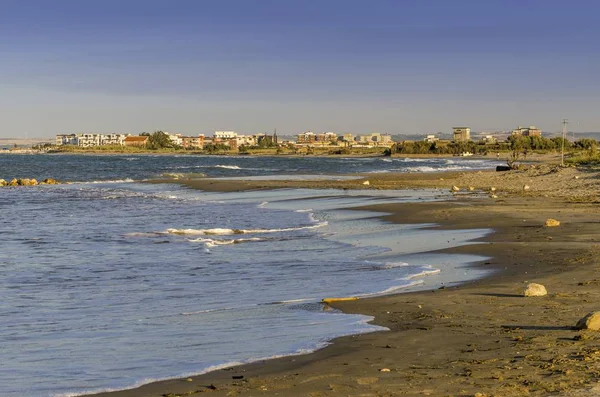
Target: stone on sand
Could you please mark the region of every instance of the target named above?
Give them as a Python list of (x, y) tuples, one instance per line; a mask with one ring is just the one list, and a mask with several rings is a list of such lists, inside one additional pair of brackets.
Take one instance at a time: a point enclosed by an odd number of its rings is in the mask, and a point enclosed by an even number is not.
[(361, 184), (366, 185), (370, 185), (370, 183), (367, 179), (367, 181), (365, 181)]
[(578, 321), (575, 328), (582, 330), (587, 329), (596, 331), (600, 330), (600, 312), (593, 312), (589, 313)]
[(543, 285), (535, 283), (530, 283), (524, 292), (524, 296), (526, 297), (543, 296), (547, 295), (547, 291), (546, 289)]
[(560, 225), (560, 221), (559, 221), (555, 219), (550, 218), (546, 220), (545, 225), (547, 227), (556, 227)]
[(460, 188), (457, 186), (452, 186), (451, 190), (452, 192), (456, 192), (460, 191)]
[(530, 190), (530, 186), (528, 185), (524, 185), (523, 187), (523, 191), (528, 191)]

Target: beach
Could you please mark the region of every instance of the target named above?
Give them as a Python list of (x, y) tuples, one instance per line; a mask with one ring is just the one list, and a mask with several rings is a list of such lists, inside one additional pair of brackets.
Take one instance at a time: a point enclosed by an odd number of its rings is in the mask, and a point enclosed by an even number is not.
[[(365, 188), (364, 181), (369, 179), (371, 188), (384, 181), (391, 186), (408, 188), (433, 187), (445, 189), (455, 185), (460, 188), (453, 200), (442, 202), (385, 204), (360, 209), (381, 212), (385, 221), (403, 223), (435, 223), (435, 228), (448, 229), (492, 228), (495, 232), (477, 242), (440, 252), (476, 254), (491, 258), (474, 266), (490, 271), (491, 276), (461, 285), (331, 304), (346, 313), (357, 313), (374, 316), (373, 324), (388, 327), (388, 331), (338, 338), (327, 347), (307, 355), (291, 356), (223, 369), (198, 376), (149, 384), (136, 389), (97, 395), (119, 397), (204, 395), (225, 396), (388, 396), (403, 395), (460, 396), (595, 395), (593, 389), (600, 371), (600, 352), (597, 348), (598, 336), (592, 331), (576, 331), (573, 327), (582, 316), (598, 309), (600, 262), (597, 258), (600, 250), (597, 173), (589, 170), (566, 169), (540, 165), (526, 170), (507, 173), (482, 172), (366, 177), (350, 181), (230, 181), (216, 180), (184, 181), (186, 185), (201, 189), (227, 190), (262, 189), (281, 187), (318, 187)], [(523, 292), (530, 282), (542, 284), (548, 289), (548, 296), (524, 298)], [(544, 227), (547, 218), (560, 220), (560, 227)]]

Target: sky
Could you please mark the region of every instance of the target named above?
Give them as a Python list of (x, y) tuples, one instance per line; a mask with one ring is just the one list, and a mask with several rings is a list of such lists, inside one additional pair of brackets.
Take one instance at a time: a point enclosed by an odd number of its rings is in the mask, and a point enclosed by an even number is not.
[(306, 130), (364, 133), (377, 131), (398, 134), (448, 133), (457, 125), (469, 126), (475, 131), (508, 130), (521, 125), (536, 125), (546, 131), (560, 131), (562, 118), (569, 118), (571, 131), (600, 131), (600, 50), (600, 2), (591, 0), (160, 0), (0, 0), (0, 137), (49, 137), (59, 133), (92, 132), (134, 133), (161, 130), (192, 135), (220, 130), (234, 130), (240, 133), (277, 132), (289, 136)]

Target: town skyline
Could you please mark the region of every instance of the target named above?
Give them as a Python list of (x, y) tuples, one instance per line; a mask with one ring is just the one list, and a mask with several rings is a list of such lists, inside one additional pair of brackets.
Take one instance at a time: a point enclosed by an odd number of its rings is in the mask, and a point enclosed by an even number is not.
[(420, 2), (380, 0), (375, 3), (355, 0), (316, 2), (291, 0), (285, 2), (233, 0), (207, 3), (182, 0), (174, 4), (153, 0), (105, 1), (100, 4), (63, 0), (55, 2), (6, 0), (0, 19), (0, 51), (4, 56), (0, 68), (0, 138), (51, 137), (58, 133), (171, 130), (193, 135), (199, 131), (230, 130), (256, 132), (277, 130), (290, 136), (306, 130), (364, 132), (375, 131), (407, 135), (449, 132), (450, 126), (469, 125), (475, 131), (509, 130), (517, 126), (534, 124), (548, 132), (559, 132), (562, 118), (570, 118), (569, 129), (577, 132), (600, 131), (596, 71), (600, 66), (600, 55), (591, 50), (600, 31), (600, 4), (590, 0), (579, 0), (567, 3), (537, 1), (456, 1), (429, 0)]

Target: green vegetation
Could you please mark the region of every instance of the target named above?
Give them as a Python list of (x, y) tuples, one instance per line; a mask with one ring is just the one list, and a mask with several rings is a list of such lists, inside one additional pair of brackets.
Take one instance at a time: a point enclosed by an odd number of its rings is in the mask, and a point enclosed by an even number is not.
[[(176, 144), (170, 139), (169, 135), (161, 131), (156, 131), (150, 135), (146, 133), (149, 138), (146, 145), (148, 150), (167, 149), (180, 149), (181, 147)], [(145, 135), (143, 132), (141, 136)]]

